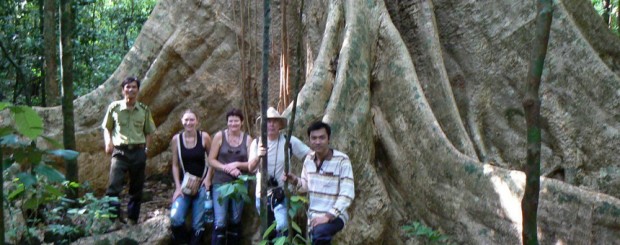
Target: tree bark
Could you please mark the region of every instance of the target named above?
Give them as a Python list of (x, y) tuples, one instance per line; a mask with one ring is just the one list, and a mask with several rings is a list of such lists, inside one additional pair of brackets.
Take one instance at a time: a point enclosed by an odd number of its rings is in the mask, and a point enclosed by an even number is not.
[[(270, 11), (270, 0), (263, 0), (263, 21), (264, 19), (263, 27), (262, 72), (261, 110), (261, 143), (263, 146), (267, 146), (267, 117), (268, 101), (269, 65), (270, 36), (269, 31), (271, 22)], [(260, 158), (261, 163), (260, 172), (263, 177), (261, 179), (260, 202), (260, 213), (261, 235), (265, 233), (269, 226), (267, 207), (267, 198), (268, 166), (268, 158), (266, 154)]]
[(57, 22), (56, 18), (57, 14), (56, 0), (44, 0), (44, 25), (43, 32), (44, 30), (45, 60), (45, 79), (44, 88), (45, 99), (44, 106), (54, 106), (60, 104), (60, 87), (58, 81), (58, 67), (57, 58), (59, 57), (57, 49), (58, 42), (56, 32)]
[(532, 245), (538, 244), (538, 231), (537, 220), (540, 184), (540, 166), (542, 131), (540, 108), (541, 103), (539, 94), (539, 90), (548, 46), (553, 13), (553, 4), (551, 0), (537, 1), (537, 6), (536, 29), (534, 38), (532, 42), (532, 51), (528, 74), (525, 89), (525, 96), (523, 102), (527, 128), (527, 159), (524, 171), (526, 175), (526, 180), (524, 194), (521, 205), (522, 209), (523, 223), (523, 244)]
[[(72, 42), (75, 34), (75, 22), (73, 1), (69, 0), (61, 0), (61, 34), (62, 54), (61, 58), (62, 62), (62, 104), (63, 126), (63, 140), (64, 148), (70, 150), (76, 150), (75, 128), (74, 121), (74, 107), (73, 103), (74, 99), (73, 86), (73, 46)], [(77, 160), (65, 160), (66, 180), (77, 182), (79, 181)], [(68, 195), (71, 199), (77, 197), (77, 193), (72, 190), (68, 190)]]
[(280, 81), (278, 101), (277, 106), (277, 111), (282, 112), (290, 103), (289, 75), (290, 66), (288, 48), (288, 43), (287, 20), (286, 22), (287, 15), (286, 11), (287, 7), (286, 1), (282, 1), (280, 5), (282, 22), (281, 27), (281, 44), (280, 67)]
[[(299, 89), (299, 85), (302, 79), (303, 73), (303, 66), (297, 65), (295, 70), (294, 79), (293, 96), (292, 106), (285, 144), (285, 160), (284, 173), (286, 175), (291, 172), (290, 165), (290, 160), (289, 156), (293, 156), (286, 153), (291, 151), (290, 139), (294, 132), (295, 118), (297, 110), (297, 105)], [(301, 0), (299, 6), (295, 5), (296, 9), (298, 9), (297, 13), (297, 21), (295, 21), (295, 26), (297, 30), (297, 41), (295, 49), (296, 59), (298, 64), (302, 64), (303, 57), (302, 56), (302, 52), (303, 40), (301, 35), (303, 32), (303, 12), (305, 1)], [(287, 240), (290, 245), (294, 239), (295, 233), (293, 230), (292, 216), (287, 215), (287, 220), (288, 228), (287, 226), (288, 233)], [(284, 188), (287, 199), (286, 205), (287, 214), (288, 214), (291, 207), (291, 203), (290, 198), (292, 194), (289, 190), (289, 183), (284, 181)], [(305, 237), (308, 239), (309, 235)]]

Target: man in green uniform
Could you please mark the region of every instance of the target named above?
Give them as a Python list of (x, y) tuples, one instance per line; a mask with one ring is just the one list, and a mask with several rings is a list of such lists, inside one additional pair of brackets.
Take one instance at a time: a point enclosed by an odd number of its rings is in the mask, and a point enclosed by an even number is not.
[[(108, 187), (105, 195), (114, 197), (118, 197), (124, 186), (125, 173), (129, 173), (129, 202), (127, 208), (127, 216), (130, 224), (136, 224), (138, 220), (140, 211), (141, 200), (145, 177), (146, 155), (150, 141), (150, 134), (154, 132), (156, 128), (149, 109), (147, 106), (137, 101), (140, 84), (139, 80), (133, 77), (129, 77), (122, 81), (122, 93), (125, 99), (113, 102), (109, 105), (102, 124), (104, 130), (105, 152), (112, 155)], [(120, 218), (120, 202), (113, 202), (109, 204), (117, 209), (113, 212)]]

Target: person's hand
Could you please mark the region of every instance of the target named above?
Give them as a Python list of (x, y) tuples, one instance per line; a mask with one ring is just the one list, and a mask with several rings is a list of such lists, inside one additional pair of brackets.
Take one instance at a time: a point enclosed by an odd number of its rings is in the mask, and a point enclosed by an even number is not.
[(111, 144), (107, 144), (105, 147), (105, 151), (107, 154), (111, 154), (113, 152), (113, 148), (114, 148), (113, 144), (109, 143)]
[(234, 166), (233, 167), (233, 163), (229, 163), (231, 164), (227, 164), (223, 166), (223, 172), (227, 173), (228, 174), (229, 174), (235, 169), (237, 168)]
[(323, 215), (318, 217), (313, 218), (310, 222), (310, 226), (313, 227), (317, 226), (318, 225), (328, 223), (330, 221), (330, 217), (327, 215)]
[(206, 191), (210, 191), (211, 183), (211, 181), (206, 179), (206, 178), (204, 179), (202, 183)]
[(181, 188), (175, 188), (175, 192), (173, 193), (172, 202), (174, 202), (179, 196), (183, 196), (183, 194)]
[(239, 169), (235, 168), (234, 168), (229, 172), (228, 173), (228, 174), (234, 177), (237, 177), (241, 175), (241, 171)]
[(298, 183), (298, 178), (295, 174), (289, 173), (287, 174), (283, 174), (282, 178), (281, 179), (286, 182), (287, 180), (290, 183), (294, 184), (292, 185), (297, 185)]
[(258, 149), (258, 155), (259, 157), (263, 157), (265, 156), (267, 152), (267, 148), (262, 146), (261, 145)]

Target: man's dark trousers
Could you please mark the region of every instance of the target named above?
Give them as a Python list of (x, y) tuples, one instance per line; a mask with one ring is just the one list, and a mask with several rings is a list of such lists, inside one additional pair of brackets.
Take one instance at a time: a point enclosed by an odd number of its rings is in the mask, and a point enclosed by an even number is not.
[[(118, 197), (124, 186), (125, 174), (129, 172), (129, 202), (127, 208), (127, 218), (134, 221), (138, 220), (140, 212), (142, 194), (145, 177), (146, 155), (144, 147), (137, 147), (130, 149), (123, 147), (117, 147), (115, 146), (113, 151), (110, 172), (110, 179), (108, 188), (106, 192), (106, 196)], [(120, 202), (114, 202), (109, 205), (116, 207), (116, 211), (112, 211), (120, 218)]]
[(333, 237), (336, 233), (343, 229), (344, 223), (341, 218), (336, 218), (330, 222), (318, 225), (313, 228), (311, 232), (312, 244), (315, 245), (319, 245), (330, 244)]

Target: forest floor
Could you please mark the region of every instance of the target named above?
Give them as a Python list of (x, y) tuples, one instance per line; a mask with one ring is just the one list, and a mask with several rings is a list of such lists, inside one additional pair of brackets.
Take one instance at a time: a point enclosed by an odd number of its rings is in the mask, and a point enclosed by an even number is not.
[[(154, 217), (163, 215), (168, 216), (170, 214), (171, 198), (174, 191), (174, 185), (170, 176), (156, 176), (148, 178), (145, 182), (143, 193), (143, 198), (138, 223), (144, 223), (145, 221)], [(123, 192), (122, 208), (123, 212), (123, 218), (126, 218), (126, 209), (129, 199), (126, 192), (128, 188), (127, 185)]]

